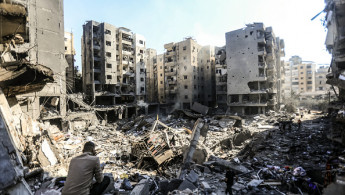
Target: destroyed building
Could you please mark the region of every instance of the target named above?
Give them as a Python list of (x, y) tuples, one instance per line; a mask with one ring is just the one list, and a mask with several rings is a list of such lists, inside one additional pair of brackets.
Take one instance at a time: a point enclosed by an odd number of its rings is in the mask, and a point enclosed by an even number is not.
[(83, 25), (82, 50), (83, 90), (89, 102), (94, 105), (102, 105), (107, 106), (125, 104), (134, 104), (138, 100), (144, 100), (146, 94), (145, 85), (145, 74), (146, 70), (145, 61), (145, 53), (146, 47), (145, 39), (142, 35), (135, 34), (128, 29), (123, 27), (117, 28), (109, 23), (99, 23), (95, 21), (89, 21)]
[(223, 110), (227, 108), (227, 74), (226, 55), (225, 46), (223, 47), (216, 47), (215, 50), (215, 74), (216, 96), (216, 100), (218, 108)]
[(231, 113), (250, 114), (264, 113), (268, 110), (275, 110), (278, 106), (280, 102), (280, 87), (281, 83), (278, 77), (281, 73), (282, 67), (280, 57), (284, 56), (284, 43), (282, 39), (276, 38), (271, 27), (265, 27), (263, 23), (248, 24), (245, 28), (226, 33), (226, 58), (228, 78), (227, 81), (227, 102)]
[[(36, 1), (14, 0), (9, 3), (1, 0), (0, 15), (1, 18), (0, 23), (1, 27), (0, 36), (1, 69), (4, 71), (13, 70), (14, 74), (7, 74), (11, 79), (2, 78), (6, 81), (1, 86), (8, 96), (19, 95), (17, 96), (23, 111), (29, 115), (34, 119), (45, 116), (48, 112), (56, 117), (63, 117), (66, 113), (66, 85), (65, 72), (67, 65), (65, 58), (64, 41), (64, 31), (63, 0)], [(40, 66), (48, 71), (52, 71), (54, 80), (46, 84), (39, 81), (43, 78), (39, 78), (36, 71), (38, 70), (42, 72), (43, 69), (39, 70)], [(21, 84), (31, 79), (31, 85), (27, 86)], [(9, 83), (12, 78), (12, 82), (17, 78), (17, 82)]]
[(68, 64), (68, 66), (66, 69), (66, 89), (68, 93), (72, 93), (75, 92), (75, 69), (74, 65), (76, 52), (75, 50), (74, 43), (74, 37), (73, 33), (69, 32), (65, 32), (64, 34), (65, 52), (65, 57)]
[(345, 22), (345, 15), (344, 17), (345, 9), (345, 0), (325, 0), (326, 6), (324, 11), (326, 12), (325, 25), (327, 29), (327, 35), (325, 43), (327, 49), (332, 55), (331, 67), (330, 72), (327, 76), (327, 84), (338, 87), (339, 89), (339, 99), (343, 101), (345, 100), (345, 51), (344, 53), (345, 45), (345, 30), (344, 26)]

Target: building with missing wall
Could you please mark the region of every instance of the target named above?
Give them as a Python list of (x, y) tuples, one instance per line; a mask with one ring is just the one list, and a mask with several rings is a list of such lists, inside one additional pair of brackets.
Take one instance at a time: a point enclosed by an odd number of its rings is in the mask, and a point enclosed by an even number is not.
[(284, 45), (282, 40), (276, 38), (271, 27), (266, 27), (261, 23), (248, 24), (245, 28), (226, 33), (226, 52), (227, 74), (227, 102), (230, 112), (242, 114), (253, 114), (264, 113), (270, 109), (274, 110), (278, 107), (280, 96), (279, 86), (281, 83), (278, 78), (281, 67), (280, 57), (284, 55)]
[(83, 26), (82, 50), (83, 91), (90, 104), (108, 106), (126, 104), (128, 105), (137, 103), (140, 100), (145, 100), (146, 92), (145, 80), (146, 68), (145, 62), (146, 58), (146, 43), (145, 38), (141, 35), (135, 34), (128, 29), (123, 27), (118, 28), (108, 23), (100, 23), (93, 21), (88, 21)]

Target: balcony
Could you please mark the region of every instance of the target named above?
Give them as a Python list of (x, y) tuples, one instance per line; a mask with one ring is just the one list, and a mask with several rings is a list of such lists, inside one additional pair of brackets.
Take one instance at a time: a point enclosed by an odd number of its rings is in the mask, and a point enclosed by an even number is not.
[(171, 72), (170, 70), (169, 72), (165, 72), (165, 75), (168, 76), (175, 76), (177, 74), (176, 71)]
[(166, 52), (165, 55), (166, 57), (171, 56), (173, 56), (177, 53), (174, 51), (168, 51), (170, 52)]
[(97, 73), (101, 73), (101, 71), (100, 67), (94, 67), (94, 70), (93, 71)]
[(166, 89), (165, 92), (171, 94), (176, 94), (177, 92), (177, 88), (172, 88), (174, 89)]
[(176, 80), (171, 81), (173, 80), (169, 80), (166, 82), (170, 85), (174, 85), (178, 83), (177, 82)]
[(132, 52), (130, 51), (122, 50), (122, 54), (125, 55), (132, 55)]
[(259, 68), (266, 68), (267, 66), (266, 62), (259, 62), (258, 65)]
[(101, 49), (99, 45), (95, 45), (94, 43), (93, 48), (94, 50), (98, 50), (99, 51)]

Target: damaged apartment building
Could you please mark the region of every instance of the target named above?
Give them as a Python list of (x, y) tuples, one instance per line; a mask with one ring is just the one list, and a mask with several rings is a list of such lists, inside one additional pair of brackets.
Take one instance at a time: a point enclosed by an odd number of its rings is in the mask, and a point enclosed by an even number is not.
[(2, 0), (0, 3), (0, 23), (1, 29), (0, 33), (1, 75), (1, 87), (7, 97), (18, 95), (17, 98), (20, 103), (22, 110), (34, 119), (49, 117), (63, 117), (66, 113), (66, 85), (65, 72), (67, 65), (65, 58), (64, 39), (63, 0), (57, 0), (37, 1), (15, 0), (6, 1)]
[(269, 110), (274, 110), (278, 108), (281, 102), (281, 83), (280, 78), (284, 68), (283, 64), (279, 58), (285, 56), (284, 47), (284, 41), (275, 36), (271, 27), (265, 27), (263, 23), (256, 23), (252, 24), (248, 24), (245, 28), (226, 33), (226, 53), (227, 75), (227, 100), (229, 111), (233, 113), (244, 114), (253, 114), (264, 113)]
[(195, 40), (188, 36), (185, 40), (177, 43), (170, 43), (163, 45), (166, 51), (163, 56), (161, 55), (157, 56), (158, 78), (158, 94), (160, 102), (170, 105), (177, 109), (191, 109), (195, 102), (209, 106), (213, 106), (215, 102), (215, 87), (213, 86), (215, 83), (215, 51), (213, 46), (200, 46)]
[[(129, 29), (122, 27), (118, 28), (108, 23), (101, 23), (94, 21), (88, 21), (83, 25), (82, 48), (82, 63), (83, 85), (83, 91), (86, 97), (85, 99), (92, 105), (107, 107), (113, 107), (116, 105), (126, 105), (126, 109), (132, 114), (136, 113), (135, 104), (140, 100), (145, 101), (146, 93), (146, 66), (145, 64), (146, 56), (145, 52), (146, 48), (145, 38), (139, 34), (135, 34)], [(121, 107), (115, 107), (121, 109)]]
[(216, 100), (218, 109), (221, 109), (226, 110), (227, 108), (227, 73), (226, 54), (226, 48), (225, 46), (223, 47), (216, 47), (215, 50), (215, 68), (216, 96)]
[(332, 54), (332, 58), (330, 71), (327, 75), (327, 84), (330, 84), (331, 86), (335, 86), (339, 88), (339, 94), (338, 96), (340, 100), (345, 101), (345, 26), (345, 0), (325, 0), (326, 5), (325, 9), (326, 15), (325, 21), (325, 25), (328, 29), (325, 43), (328, 51)]

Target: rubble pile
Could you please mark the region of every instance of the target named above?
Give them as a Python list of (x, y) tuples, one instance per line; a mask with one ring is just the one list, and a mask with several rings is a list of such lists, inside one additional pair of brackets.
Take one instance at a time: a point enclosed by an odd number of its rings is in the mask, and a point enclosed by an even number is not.
[[(26, 134), (15, 136), (22, 143), (23, 159), (24, 178), (33, 192), (44, 194), (54, 189), (58, 194), (66, 177), (70, 160), (81, 152), (84, 143), (88, 141), (94, 141), (101, 162), (106, 163), (104, 172), (111, 177), (112, 182), (107, 192), (113, 194), (129, 193), (136, 194), (224, 194), (226, 186), (225, 175), (227, 169), (234, 170), (237, 179), (232, 189), (239, 194), (256, 193), (296, 193), (307, 192), (320, 193), (324, 187), (324, 177), (327, 163), (332, 159), (336, 159), (332, 173), (341, 172), (345, 158), (342, 150), (327, 139), (326, 133), (330, 126), (328, 119), (314, 113), (304, 119), (302, 127), (298, 128), (296, 116), (285, 113), (269, 112), (265, 115), (248, 116), (244, 118), (226, 115), (200, 116), (190, 111), (178, 111), (170, 115), (158, 117), (147, 115), (129, 119), (123, 119), (115, 123), (102, 124), (96, 119), (95, 114), (88, 112), (70, 114), (62, 126), (46, 121), (37, 122), (28, 120), (26, 124), (30, 124), (31, 137)], [(21, 116), (18, 109), (15, 116)]]

